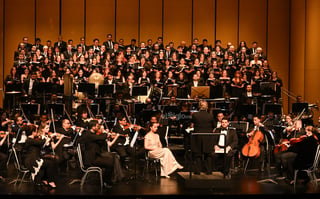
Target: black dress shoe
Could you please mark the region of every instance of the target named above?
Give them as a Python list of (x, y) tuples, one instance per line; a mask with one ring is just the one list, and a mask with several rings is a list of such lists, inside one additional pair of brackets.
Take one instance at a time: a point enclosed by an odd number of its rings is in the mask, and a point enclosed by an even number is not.
[(194, 172), (195, 175), (200, 175), (200, 172)]
[(104, 188), (111, 189), (112, 187), (112, 185), (110, 185), (105, 182), (104, 181), (103, 186)]

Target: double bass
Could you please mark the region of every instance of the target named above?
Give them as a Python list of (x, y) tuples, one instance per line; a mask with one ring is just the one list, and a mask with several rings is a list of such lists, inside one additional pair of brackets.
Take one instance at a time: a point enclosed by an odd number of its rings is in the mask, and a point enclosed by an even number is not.
[(248, 143), (243, 146), (242, 150), (242, 154), (247, 157), (249, 157), (258, 158), (260, 155), (260, 143), (263, 139), (264, 136), (262, 132), (257, 130), (255, 130), (250, 138)]

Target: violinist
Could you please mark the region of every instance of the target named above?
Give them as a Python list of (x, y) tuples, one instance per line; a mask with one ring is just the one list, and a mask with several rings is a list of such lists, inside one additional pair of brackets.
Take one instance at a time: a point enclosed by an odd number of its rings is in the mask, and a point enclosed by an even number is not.
[(129, 147), (130, 142), (130, 138), (133, 136), (134, 132), (133, 126), (129, 125), (126, 118), (124, 115), (120, 115), (117, 119), (117, 122), (112, 131), (115, 133), (119, 134), (119, 136), (111, 148), (111, 151), (113, 151), (117, 152), (120, 156), (120, 158), (121, 162), (125, 169), (129, 169), (129, 163), (131, 159), (130, 156), (134, 154), (133, 148)]
[[(7, 169), (6, 164), (7, 158), (7, 154), (2, 152), (2, 149), (0, 152), (0, 182), (4, 182), (5, 180), (5, 178), (7, 174)], [(5, 131), (0, 131), (1, 136), (0, 139), (0, 145), (1, 149), (7, 139), (8, 135), (9, 137), (9, 133), (8, 131), (4, 132)]]
[[(319, 134), (315, 128), (311, 126), (307, 126), (305, 129), (305, 134), (297, 138), (292, 138), (290, 141), (290, 146), (287, 151), (282, 152), (277, 156), (276, 163), (278, 163), (276, 168), (278, 172), (278, 176), (276, 177), (281, 177), (281, 179), (285, 179), (292, 184), (293, 184), (294, 169), (306, 169), (310, 167), (313, 163), (317, 147), (319, 143)], [(305, 178), (305, 182), (309, 181), (306, 175)], [(282, 167), (279, 168), (279, 161)]]
[[(28, 168), (31, 172), (32, 179), (36, 185), (45, 185), (51, 188), (56, 188), (56, 177), (58, 172), (57, 169), (57, 164), (55, 160), (41, 157), (41, 151), (46, 143), (50, 143), (51, 138), (49, 136), (45, 137), (39, 137), (36, 126), (31, 124), (26, 127), (26, 133), (28, 137), (25, 146), (26, 154), (23, 162), (26, 168)], [(48, 129), (50, 127), (45, 127)]]
[(304, 134), (304, 132), (300, 132), (304, 130), (302, 127), (302, 121), (300, 120), (293, 121), (292, 117), (291, 115), (287, 115), (285, 118), (286, 122), (286, 126), (284, 130), (283, 131), (283, 138), (288, 140), (294, 137), (299, 137)]
[(71, 124), (69, 120), (70, 119), (63, 119), (62, 122), (62, 126), (59, 128), (57, 128), (57, 133), (64, 137), (63, 138), (59, 144), (57, 146), (55, 150), (55, 154), (59, 156), (59, 163), (60, 169), (65, 169), (67, 161), (71, 159), (71, 155), (68, 153), (67, 148), (65, 151), (64, 144), (68, 144), (72, 142), (75, 136), (75, 132), (73, 128), (71, 128)]
[(89, 120), (88, 115), (88, 113), (86, 109), (87, 108), (82, 108), (84, 109), (79, 109), (79, 111), (77, 113), (77, 120), (75, 121), (75, 125), (79, 127), (81, 127), (87, 129), (88, 129), (88, 125), (89, 121), (91, 118)]
[[(277, 178), (281, 179), (286, 178), (289, 180), (293, 180), (293, 162), (296, 156), (297, 155), (290, 150), (291, 145), (296, 139), (301, 137), (306, 134), (305, 130), (302, 127), (302, 121), (300, 120), (296, 120), (293, 125), (294, 126), (287, 128), (291, 130), (286, 131), (287, 133), (285, 138), (281, 140), (280, 144), (275, 147), (281, 146), (285, 146), (280, 150), (278, 151), (280, 152), (275, 153), (275, 162), (276, 172), (277, 170), (276, 178)], [(287, 118), (288, 117), (287, 115), (286, 120), (290, 123), (291, 122), (290, 118)]]
[(260, 154), (257, 158), (259, 162), (259, 167), (258, 169), (260, 173), (264, 168), (262, 167), (264, 167), (265, 143), (266, 143), (265, 138), (266, 128), (265, 130), (264, 124), (261, 123), (261, 117), (257, 115), (256, 114), (253, 118), (253, 126), (251, 127), (246, 135), (249, 140), (254, 137), (251, 136), (255, 136), (259, 131), (262, 135), (262, 139), (260, 140), (259, 141), (259, 146)]
[(83, 132), (81, 136), (79, 137), (78, 141), (81, 145), (83, 153), (83, 157), (84, 165), (88, 167), (91, 166), (98, 166), (104, 169), (104, 173), (103, 178), (105, 186), (110, 186), (113, 182), (121, 180), (124, 177), (122, 169), (119, 165), (120, 165), (119, 159), (118, 155), (107, 151), (107, 143), (108, 133), (97, 134), (101, 127), (98, 122), (98, 120), (91, 120), (88, 124), (88, 130)]

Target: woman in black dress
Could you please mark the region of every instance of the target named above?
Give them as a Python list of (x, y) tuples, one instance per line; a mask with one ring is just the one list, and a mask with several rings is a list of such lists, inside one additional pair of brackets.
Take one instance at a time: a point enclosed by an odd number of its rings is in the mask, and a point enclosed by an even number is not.
[(37, 185), (43, 184), (48, 186), (52, 188), (56, 188), (56, 177), (58, 173), (58, 166), (56, 160), (52, 158), (46, 158), (41, 156), (41, 152), (48, 143), (50, 143), (51, 138), (49, 136), (45, 137), (39, 137), (36, 126), (31, 124), (26, 128), (26, 132), (28, 136), (25, 144), (26, 154), (24, 160), (24, 166), (30, 170), (32, 179)]

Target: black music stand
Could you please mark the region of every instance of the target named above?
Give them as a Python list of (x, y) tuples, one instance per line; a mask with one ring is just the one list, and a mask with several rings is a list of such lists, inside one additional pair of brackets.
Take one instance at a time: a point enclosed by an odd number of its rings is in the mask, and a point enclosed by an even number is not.
[(300, 113), (304, 110), (305, 111), (307, 111), (309, 106), (308, 107), (308, 103), (292, 103), (292, 113)]
[(146, 86), (141, 86), (143, 87), (139, 86), (133, 86), (132, 89), (132, 96), (146, 96), (148, 92), (148, 87)]
[(100, 105), (97, 103), (91, 103), (90, 106), (91, 111), (93, 115), (98, 115), (100, 112)]
[(53, 104), (47, 104), (48, 106), (48, 110), (49, 114), (51, 109), (52, 109), (54, 114), (61, 116), (63, 116), (65, 112), (65, 104), (57, 103)]
[(87, 93), (89, 95), (87, 96), (92, 96), (92, 98), (95, 94), (95, 84), (93, 83), (79, 83), (78, 87), (78, 91), (81, 92)]
[(40, 93), (42, 93), (43, 99), (43, 104), (46, 104), (46, 94), (48, 93), (52, 93), (52, 83), (48, 82), (39, 82), (38, 91)]
[(279, 104), (266, 103), (264, 104), (263, 105), (262, 114), (265, 115), (266, 115), (270, 112), (272, 112), (276, 115), (282, 115), (282, 106)]
[(115, 92), (115, 85), (113, 84), (107, 84), (102, 85), (99, 85), (98, 90), (98, 96), (103, 97), (108, 96), (112, 96)]
[(260, 82), (260, 89), (261, 95), (270, 96), (270, 95), (274, 95), (275, 93), (275, 83), (273, 82)]
[[(240, 112), (243, 116), (247, 116), (248, 119), (252, 120), (253, 118), (253, 115), (257, 114), (257, 105), (255, 104), (244, 104), (240, 106)], [(249, 116), (249, 115), (252, 116), (252, 118), (250, 117)]]
[(243, 121), (230, 121), (229, 124), (230, 127), (236, 128), (237, 131), (246, 132), (248, 131), (249, 127), (249, 122)]
[(25, 103), (21, 103), (21, 107), (23, 110), (26, 116), (30, 116), (28, 117), (30, 121), (30, 118), (33, 118), (34, 115), (39, 115), (40, 113), (40, 104), (36, 103), (31, 104)]

